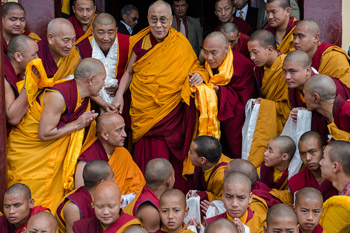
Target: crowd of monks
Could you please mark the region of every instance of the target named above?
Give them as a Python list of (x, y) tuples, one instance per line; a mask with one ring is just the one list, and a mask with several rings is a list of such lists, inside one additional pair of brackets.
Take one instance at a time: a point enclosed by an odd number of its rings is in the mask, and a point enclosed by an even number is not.
[[(338, 46), (320, 41), (320, 29), (317, 22), (307, 19), (300, 21), (291, 15), (290, 0), (266, 0), (266, 17), (268, 24), (264, 29), (256, 30), (234, 13), (248, 1), (216, 0), (215, 13), (220, 21), (215, 30), (206, 36), (198, 56), (184, 34), (171, 27), (173, 18), (171, 5), (163, 0), (157, 0), (149, 6), (147, 19), (149, 26), (132, 36), (118, 32), (117, 23), (112, 15), (105, 13), (95, 14), (96, 6), (94, 0), (73, 0), (74, 15), (67, 19), (59, 18), (52, 19), (47, 26), (47, 35), (44, 39), (25, 29), (25, 10), (19, 3), (9, 2), (2, 5), (3, 57), (7, 127), (7, 150), (8, 188), (4, 196), (3, 212), (0, 217), (0, 232), (68, 232), (141, 232), (220, 232), (248, 233), (274, 232), (329, 233), (350, 231), (350, 79), (349, 56)], [(300, 132), (284, 133), (286, 123), (301, 124), (309, 122)], [(257, 111), (256, 121), (252, 122), (247, 113)], [(186, 6), (186, 0), (173, 0), (181, 5)], [(303, 113), (309, 113), (309, 120), (301, 117)], [(294, 160), (301, 164), (295, 171)]]

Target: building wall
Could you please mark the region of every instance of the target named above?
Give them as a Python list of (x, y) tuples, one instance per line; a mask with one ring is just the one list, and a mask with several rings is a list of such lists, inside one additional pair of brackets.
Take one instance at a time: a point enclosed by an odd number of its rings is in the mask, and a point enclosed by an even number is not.
[(342, 38), (342, 48), (346, 51), (348, 51), (350, 44), (350, 5), (350, 1), (348, 0), (342, 0), (342, 25), (343, 29)]

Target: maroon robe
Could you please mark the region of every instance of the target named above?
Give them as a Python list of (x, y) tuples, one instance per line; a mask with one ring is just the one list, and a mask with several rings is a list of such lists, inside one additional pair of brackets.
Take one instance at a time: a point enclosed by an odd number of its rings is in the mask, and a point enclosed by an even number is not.
[(92, 198), (90, 194), (84, 186), (83, 186), (79, 188), (74, 192), (65, 198), (63, 202), (58, 206), (56, 213), (61, 222), (65, 225), (66, 225), (65, 221), (62, 217), (62, 212), (65, 205), (68, 201), (70, 201), (75, 204), (78, 208), (80, 213), (80, 219), (85, 219), (90, 218), (95, 216), (94, 210), (92, 207)]
[(103, 230), (100, 221), (95, 217), (84, 219), (74, 222), (73, 227), (73, 232), (76, 233), (103, 233), (101, 232), (110, 233), (114, 233), (118, 231), (119, 229), (130, 221), (136, 219), (135, 217), (121, 212), (121, 214), (117, 220), (109, 227), (104, 231)]
[(319, 69), (321, 62), (322, 56), (325, 51), (326, 50), (330, 47), (335, 45), (328, 43), (321, 43), (318, 47), (316, 52), (312, 59), (312, 64), (311, 66), (315, 68), (317, 70)]
[(274, 182), (274, 167), (268, 167), (263, 163), (262, 162), (260, 169), (260, 180), (265, 184), (272, 189), (274, 188), (278, 190), (280, 189), (286, 179), (288, 179), (288, 168), (285, 169), (277, 183)]
[(270, 195), (271, 187), (270, 189), (267, 185), (260, 181), (256, 181), (251, 190), (253, 194), (261, 198), (263, 198), (268, 206), (269, 207), (271, 207), (276, 204), (281, 203), (281, 201), (277, 198), (271, 194)]
[[(282, 41), (285, 37), (294, 27), (295, 26), (299, 23), (299, 20), (294, 21), (294, 17), (292, 16), (290, 16), (290, 17), (286, 31), (286, 32), (282, 39)], [(276, 29), (272, 27), (268, 24), (264, 29), (271, 32), (275, 37), (276, 34)], [(278, 44), (277, 41), (276, 44)]]
[(320, 184), (319, 185), (317, 181), (311, 172), (308, 168), (306, 168), (301, 171), (289, 179), (288, 184), (292, 196), (294, 196), (294, 193), (304, 187), (312, 187), (317, 189), (322, 193), (324, 201), (331, 197), (335, 195), (338, 195), (338, 191), (333, 187), (331, 182), (327, 180), (325, 180)]
[[(215, 220), (223, 218), (227, 219), (227, 212), (226, 212), (224, 213), (223, 213), (219, 215), (211, 217), (212, 218), (205, 219), (206, 225), (207, 226), (212, 222)], [(254, 213), (248, 206), (248, 214), (247, 218), (246, 223), (243, 224), (245, 224), (251, 220), (253, 218), (254, 214)]]
[(152, 204), (157, 210), (159, 207), (159, 200), (158, 198), (151, 189), (146, 186), (145, 186), (142, 191), (135, 203), (133, 209), (133, 216), (137, 217), (136, 216), (138, 208), (143, 204), (148, 203)]
[(67, 19), (72, 23), (72, 24), (74, 28), (76, 35), (76, 40), (77, 40), (82, 36), (86, 33), (85, 32), (82, 27), (80, 23), (75, 16), (76, 15), (74, 15)]
[(219, 90), (217, 94), (218, 98), (218, 119), (221, 124), (221, 141), (223, 149), (223, 154), (224, 154), (231, 158), (240, 158), (242, 149), (242, 129), (245, 119), (245, 106), (247, 101), (258, 96), (256, 81), (254, 80), (253, 63), (247, 58), (241, 54), (233, 50), (233, 61), (234, 73), (229, 84), (225, 86), (219, 86)]
[[(323, 233), (323, 229), (321, 225), (319, 224), (318, 224), (315, 229), (314, 229), (312, 233)], [(302, 233), (300, 229), (299, 228), (299, 233)]]
[(46, 208), (40, 206), (36, 206), (31, 209), (28, 219), (16, 232), (15, 227), (13, 224), (9, 223), (5, 216), (5, 215), (0, 216), (0, 232), (3, 233), (22, 233), (23, 229), (28, 226), (27, 225), (28, 221), (29, 221), (30, 217), (39, 212), (41, 212), (49, 210), (50, 209)]
[[(238, 28), (239, 32), (243, 33), (250, 36), (254, 31), (252, 27), (245, 21), (239, 17), (233, 16), (234, 19), (232, 23), (236, 24)], [(215, 31), (219, 31), (222, 24), (221, 21), (216, 27), (214, 30)]]
[(42, 59), (42, 62), (48, 77), (50, 78), (54, 76), (58, 69), (57, 65), (50, 51), (47, 39), (45, 38), (38, 42), (37, 43), (39, 48), (38, 53), (38, 57)]
[(333, 117), (335, 125), (340, 129), (347, 132), (350, 132), (350, 102), (345, 100), (339, 95), (338, 94), (334, 102), (333, 109)]
[(79, 156), (78, 161), (91, 162), (89, 161), (96, 160), (102, 160), (108, 162), (109, 160), (106, 152), (100, 140), (98, 138), (96, 141)]
[(240, 33), (240, 36), (238, 40), (236, 45), (235, 46), (234, 50), (242, 54), (249, 59), (250, 59), (250, 55), (249, 53), (247, 44), (249, 39), (249, 36), (243, 33)]

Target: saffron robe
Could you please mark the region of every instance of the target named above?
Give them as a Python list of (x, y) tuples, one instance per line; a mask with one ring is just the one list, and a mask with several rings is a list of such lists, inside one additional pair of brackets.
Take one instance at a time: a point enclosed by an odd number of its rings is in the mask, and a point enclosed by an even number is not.
[(65, 189), (70, 191), (73, 186), (73, 174), (72, 172), (75, 168), (78, 156), (79, 156), (84, 136), (84, 129), (79, 130), (58, 139), (42, 141), (38, 138), (38, 129), (41, 116), (44, 106), (44, 96), (47, 91), (55, 91), (60, 93), (63, 97), (66, 103), (66, 107), (57, 126), (58, 129), (66, 124), (75, 120), (86, 111), (89, 111), (89, 98), (80, 99), (78, 89), (74, 79), (57, 84), (52, 88), (47, 88), (38, 93), (34, 101), (29, 108), (26, 114), (16, 128), (13, 128), (8, 140), (7, 145), (8, 185), (10, 186), (15, 183), (24, 183), (31, 189), (32, 195), (38, 205), (49, 207), (52, 212), (55, 212), (60, 201), (64, 195)]
[[(239, 32), (243, 33), (249, 36), (254, 32), (253, 28), (245, 21), (239, 17), (233, 16), (233, 21), (232, 23), (236, 24), (238, 28)], [(222, 24), (221, 21), (216, 27), (214, 30), (215, 31), (219, 31)]]
[(102, 160), (107, 161), (111, 166), (114, 173), (115, 180), (114, 181), (119, 187), (122, 195), (133, 193), (136, 195), (141, 192), (146, 182), (142, 173), (138, 166), (136, 165), (127, 149), (123, 147), (116, 147), (110, 159), (109, 160), (106, 152), (102, 144), (99, 139), (95, 137), (84, 146), (82, 150), (82, 153), (78, 159), (87, 162), (94, 160)]
[(213, 168), (206, 181), (205, 176), (205, 171), (203, 171), (200, 167), (196, 167), (194, 173), (194, 188), (199, 191), (197, 191), (197, 194), (201, 197), (201, 201), (204, 200), (208, 200), (210, 203), (214, 200), (222, 200), (224, 170), (226, 166), (232, 159), (231, 159), (223, 154), (222, 154), (220, 159), (219, 160)]
[(328, 125), (328, 128), (330, 133), (334, 140), (341, 140), (350, 141), (350, 103), (349, 101), (345, 101), (340, 95), (337, 95), (333, 106), (333, 117), (334, 121)]
[(253, 193), (252, 198), (252, 200), (250, 204), (249, 203), (249, 207), (253, 212), (266, 216), (269, 207), (266, 202), (263, 198), (258, 196)]
[(240, 53), (249, 59), (250, 59), (250, 56), (247, 45), (249, 38), (249, 36), (243, 33), (240, 33), (240, 36), (238, 40), (236, 45), (235, 46), (234, 50)]
[(204, 80), (208, 80), (207, 72), (199, 65), (196, 55), (186, 37), (171, 27), (166, 38), (152, 47), (151, 42), (150, 29), (148, 27), (130, 38), (130, 48), (133, 49), (136, 43), (140, 41), (144, 46), (149, 45), (147, 51), (133, 64), (133, 77), (130, 85), (131, 97), (132, 98), (130, 112), (132, 124), (133, 140), (135, 143), (134, 159), (143, 172), (148, 161), (154, 158), (167, 158), (172, 164), (175, 171), (175, 187), (187, 192), (191, 186), (190, 182), (185, 182), (182, 176), (183, 162), (187, 156), (189, 147), (193, 137), (195, 121), (196, 121), (195, 107), (193, 101), (190, 97), (189, 77), (188, 73), (200, 73)]
[[(290, 16), (290, 17), (286, 31), (286, 32), (280, 44), (277, 41), (276, 44), (277, 50), (284, 54), (287, 54), (292, 51), (296, 49), (295, 48), (293, 44), (293, 35), (295, 27), (299, 22), (299, 20), (298, 20), (292, 16)], [(272, 27), (269, 25), (268, 24), (265, 28), (265, 30), (270, 31), (275, 37), (276, 33), (276, 29)]]
[[(258, 174), (260, 178), (261, 182), (262, 182), (272, 189), (282, 190), (286, 190), (288, 187), (288, 167), (283, 170), (285, 171), (281, 172), (281, 177), (276, 176), (275, 172), (280, 172), (274, 167), (268, 167), (263, 163), (258, 170)], [(260, 169), (260, 173), (259, 171)]]
[(74, 203), (78, 208), (80, 213), (80, 219), (85, 219), (96, 216), (95, 215), (94, 210), (92, 206), (92, 197), (88, 191), (84, 186), (82, 186), (72, 192), (64, 197), (63, 200), (58, 207), (56, 213), (56, 217), (58, 221), (58, 229), (62, 232), (66, 232), (66, 224), (63, 213), (66, 204), (70, 202)]
[(8, 221), (5, 215), (0, 216), (0, 232), (5, 233), (22, 233), (24, 228), (27, 227), (27, 224), (30, 218), (30, 217), (39, 212), (48, 211), (50, 209), (39, 206), (36, 206), (31, 209), (29, 216), (27, 220), (16, 232), (15, 227), (15, 226), (9, 222)]
[(101, 232), (110, 233), (121, 233), (133, 226), (141, 226), (141, 222), (136, 218), (130, 215), (121, 212), (121, 214), (117, 220), (110, 226), (105, 230), (103, 230), (101, 222), (95, 217), (84, 219), (74, 222), (73, 227), (73, 232), (76, 233), (103, 233)]
[(44, 39), (38, 42), (39, 51), (38, 52), (38, 57), (42, 59), (43, 64), (48, 77), (52, 78), (56, 81), (62, 79), (63, 79), (74, 73), (74, 71), (81, 58), (78, 49), (75, 45), (72, 49), (69, 55), (66, 57), (61, 58), (62, 60), (60, 63), (59, 68), (57, 65), (50, 51), (47, 39)]
[(327, 180), (324, 180), (320, 185), (317, 181), (311, 172), (308, 168), (306, 168), (301, 171), (289, 179), (288, 183), (289, 189), (292, 195), (299, 190), (304, 187), (312, 187), (318, 189), (322, 194), (324, 202), (325, 201), (329, 198), (333, 196), (338, 194), (338, 191), (333, 187), (331, 182)]

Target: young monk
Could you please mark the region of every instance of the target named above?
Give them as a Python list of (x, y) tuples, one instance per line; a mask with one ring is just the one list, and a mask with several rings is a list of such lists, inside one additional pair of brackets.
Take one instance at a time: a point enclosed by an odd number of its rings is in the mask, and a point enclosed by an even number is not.
[(297, 217), (295, 213), (291, 207), (285, 204), (277, 204), (272, 207), (269, 210), (267, 214), (266, 221), (267, 225), (264, 230), (265, 233), (286, 232), (291, 233), (295, 233), (299, 232), (299, 227), (297, 223)]
[(206, 228), (205, 233), (239, 233), (237, 228), (235, 224), (227, 219), (221, 218), (222, 219), (218, 219), (210, 223), (208, 227)]
[(294, 208), (296, 213), (300, 231), (302, 233), (322, 233), (323, 229), (319, 222), (322, 215), (323, 207), (323, 199), (322, 195), (320, 191), (314, 188), (310, 187), (304, 187), (297, 192), (295, 196), (295, 203)]
[(184, 194), (180, 190), (174, 189), (170, 189), (165, 191), (160, 198), (159, 207), (159, 212), (161, 220), (163, 224), (162, 229), (161, 227), (161, 232), (191, 233), (192, 231), (187, 229), (187, 225), (183, 222), (188, 213), (189, 209), (188, 206), (186, 209), (186, 199)]
[(269, 186), (270, 188), (274, 188), (278, 190), (286, 190), (288, 187), (288, 167), (291, 160), (295, 152), (296, 148), (294, 141), (290, 137), (286, 136), (279, 136), (271, 139), (268, 144), (268, 148), (264, 154), (264, 163), (258, 169), (258, 174), (262, 182)]
[(244, 228), (243, 224), (249, 227), (251, 233), (263, 233), (263, 225), (265, 222), (265, 215), (259, 214), (253, 211), (248, 207), (252, 200), (251, 183), (250, 179), (245, 175), (241, 173), (236, 172), (228, 175), (224, 180), (223, 189), (222, 199), (226, 208), (226, 212), (222, 214), (206, 219), (206, 224), (207, 226), (213, 221), (217, 219), (224, 218), (234, 222), (234, 223), (240, 230), (244, 232)]
[(57, 221), (54, 216), (50, 213), (46, 212), (39, 212), (35, 214), (29, 219), (27, 226), (24, 230), (23, 232), (26, 233), (56, 233), (57, 229)]
[(121, 207), (122, 203), (120, 190), (117, 184), (112, 181), (106, 181), (99, 184), (96, 188), (94, 194), (94, 198), (93, 202), (95, 214), (97, 216), (90, 218), (81, 220), (74, 222), (73, 227), (73, 233), (87, 233), (118, 232), (122, 232), (132, 226), (141, 225), (141, 222), (133, 216), (121, 212)]

